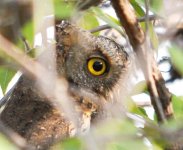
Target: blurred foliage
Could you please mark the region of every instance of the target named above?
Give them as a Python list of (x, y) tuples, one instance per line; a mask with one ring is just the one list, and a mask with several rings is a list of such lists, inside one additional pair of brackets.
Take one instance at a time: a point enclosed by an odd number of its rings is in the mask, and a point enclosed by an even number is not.
[(95, 129), (94, 134), (95, 135), (98, 137), (104, 137), (109, 138), (117, 136), (118, 138), (118, 136), (121, 137), (119, 136), (126, 137), (135, 136), (138, 130), (137, 127), (135, 127), (133, 123), (130, 121), (126, 119), (122, 120), (123, 119), (119, 120), (117, 119), (114, 119), (107, 121), (104, 123), (98, 126), (99, 127)]
[(136, 95), (147, 91), (147, 88), (146, 81), (141, 81), (137, 83), (136, 84), (131, 91), (130, 95)]
[[(147, 1), (149, 2), (149, 7), (151, 8), (149, 8), (151, 12), (153, 12), (157, 14), (158, 13), (162, 10), (163, 4), (163, 0), (151, 0)], [(131, 0), (133, 3), (135, 1), (135, 3), (139, 4), (141, 7), (143, 7), (141, 6), (145, 7), (145, 2), (146, 0)]]
[(54, 0), (54, 11), (56, 12), (54, 12), (56, 19), (67, 19), (71, 17), (72, 17), (73, 13), (75, 9), (74, 5), (75, 1), (70, 1), (66, 2), (62, 0)]
[(5, 94), (7, 87), (9, 83), (13, 77), (15, 75), (16, 71), (14, 64), (14, 60), (8, 56), (3, 52), (0, 49), (0, 88), (2, 89), (3, 93), (4, 94)]
[(9, 68), (1, 67), (0, 68), (0, 79), (1, 87), (3, 91), (4, 94), (5, 92), (7, 87), (13, 76), (15, 75), (16, 71)]
[(132, 106), (130, 112), (135, 114), (139, 115), (144, 118), (148, 118), (148, 116), (144, 108), (142, 107), (137, 107), (134, 103), (133, 108)]
[[(163, 139), (161, 131), (155, 128), (157, 122), (155, 118), (152, 122), (155, 124), (153, 127), (145, 127), (140, 130), (139, 129), (134, 122), (122, 118), (121, 120), (111, 120), (108, 122), (106, 122), (96, 128), (92, 129), (91, 133), (94, 137), (93, 141), (97, 140), (100, 148), (108, 150), (133, 150), (137, 148), (141, 150), (151, 149), (158, 150), (162, 149), (167, 139)], [(113, 16), (107, 13), (100, 7), (93, 7), (85, 11), (79, 12), (75, 8), (77, 1), (69, 0), (53, 0), (54, 14), (56, 23), (59, 23), (61, 20), (66, 19), (74, 20), (78, 25), (87, 30), (89, 30), (98, 27), (100, 23), (99, 19), (103, 21), (110, 26), (118, 31), (121, 35), (125, 35), (123, 30), (120, 26), (120, 21)], [(128, 98), (126, 103), (128, 111), (133, 114), (150, 122), (147, 113), (143, 107), (138, 107), (133, 101), (131, 96), (132, 96), (144, 93), (148, 94), (147, 90), (147, 86), (144, 80), (137, 83), (133, 88)], [(88, 146), (85, 141), (88, 137), (82, 136), (80, 137), (70, 138), (56, 144), (53, 148), (55, 150), (85, 150)], [(169, 48), (172, 63), (179, 72), (183, 75), (183, 53), (182, 49), (177, 47), (174, 45)], [(26, 38), (31, 49), (33, 48), (34, 42), (34, 24), (33, 19), (29, 19), (25, 24), (21, 26), (21, 32), (22, 36)], [(16, 72), (10, 68), (4, 66), (0, 66), (0, 84), (4, 93), (10, 81)], [(173, 94), (172, 99), (175, 114), (175, 118), (179, 118), (183, 118), (183, 97), (179, 97)], [(154, 28), (154, 24), (151, 20), (148, 24), (148, 33), (153, 49), (158, 49), (159, 43), (158, 36)], [(130, 0), (132, 5), (135, 10), (137, 17), (144, 17), (145, 13), (145, 0)], [(163, 0), (150, 0), (150, 14), (158, 14), (162, 12), (163, 6)], [(17, 148), (4, 138), (4, 136), (0, 135), (0, 149), (13, 150)], [(180, 122), (174, 121), (170, 121), (164, 128), (169, 131), (176, 131), (176, 129), (183, 125), (180, 120)], [(25, 50), (24, 44), (20, 38), (19, 41), (15, 44)], [(145, 22), (141, 22), (140, 24), (145, 32), (147, 28)], [(10, 60), (8, 57), (0, 53), (1, 57), (6, 60)], [(150, 146), (147, 146), (147, 140), (150, 144), (151, 142)], [(147, 137), (142, 137), (144, 132)], [(100, 31), (94, 34), (99, 35)]]
[(158, 36), (157, 35), (154, 29), (153, 23), (151, 21), (148, 26), (149, 26), (149, 32), (150, 40), (152, 44), (152, 48), (156, 50), (158, 50), (159, 42)]
[(97, 19), (95, 14), (94, 13), (90, 11), (86, 11), (82, 16), (82, 18), (81, 16), (77, 22), (79, 23), (76, 23), (84, 29), (89, 30), (90, 30), (99, 26), (99, 23)]
[(182, 60), (183, 56), (183, 52), (181, 48), (175, 45), (171, 45), (173, 46), (169, 47), (169, 52), (171, 56), (171, 61), (172, 63), (180, 74), (183, 75), (183, 66), (182, 68), (183, 64), (183, 58)]
[(183, 96), (179, 96), (173, 95), (172, 97), (172, 101), (175, 114), (175, 117), (178, 119), (182, 120), (183, 118)]
[(90, 149), (86, 146), (90, 146), (90, 148), (98, 147), (99, 149), (114, 150), (134, 150), (134, 147), (137, 147), (142, 150), (148, 150), (148, 148), (144, 142), (143, 138), (137, 135), (138, 131), (137, 127), (134, 126), (133, 122), (130, 121), (125, 119), (125, 120), (120, 119), (122, 120), (113, 119), (108, 121), (101, 124), (96, 128), (93, 128), (89, 134), (92, 134), (92, 141), (96, 142), (95, 143), (95, 147), (92, 143), (88, 143), (88, 145), (87, 145), (82, 142), (87, 141), (89, 135), (85, 135), (80, 137), (80, 139), (78, 138), (72, 138), (65, 140), (62, 142), (57, 144), (54, 148), (54, 150), (60, 149), (61, 150), (81, 150)]
[(16, 145), (14, 145), (9, 141), (7, 139), (4, 135), (0, 134), (0, 149), (3, 150), (18, 150), (17, 146), (16, 148), (15, 146)]
[(57, 143), (57, 144), (52, 147), (52, 150), (84, 150), (84, 147), (81, 139), (77, 138), (70, 138), (68, 139), (67, 139), (62, 142)]
[(23, 37), (24, 35), (24, 37), (28, 42), (30, 48), (33, 48), (34, 42), (34, 36), (33, 21), (31, 20), (29, 21), (22, 27), (22, 32), (21, 30)]
[(136, 139), (130, 140), (129, 139), (127, 141), (127, 139), (122, 142), (114, 142), (108, 143), (106, 150), (135, 150), (133, 149), (138, 147), (138, 149), (143, 150), (147, 150), (148, 148), (141, 142), (139, 142), (139, 139), (135, 140)]
[[(145, 15), (145, 13), (142, 6), (145, 6), (143, 5), (138, 3), (137, 0), (130, 0), (130, 2), (135, 10), (137, 17), (141, 17)], [(143, 2), (143, 4), (144, 4), (144, 3)]]
[(105, 22), (113, 28), (120, 32), (120, 33), (124, 34), (120, 27), (119, 28), (119, 24), (120, 24), (118, 20), (111, 16), (103, 12), (103, 10), (97, 7), (93, 7), (95, 8), (92, 8), (92, 10), (96, 16)]

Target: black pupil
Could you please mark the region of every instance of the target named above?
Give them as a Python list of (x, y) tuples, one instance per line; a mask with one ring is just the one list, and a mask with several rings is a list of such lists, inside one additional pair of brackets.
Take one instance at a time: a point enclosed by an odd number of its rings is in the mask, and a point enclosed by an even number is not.
[(93, 69), (96, 71), (101, 71), (103, 67), (103, 63), (99, 61), (95, 61), (93, 65)]

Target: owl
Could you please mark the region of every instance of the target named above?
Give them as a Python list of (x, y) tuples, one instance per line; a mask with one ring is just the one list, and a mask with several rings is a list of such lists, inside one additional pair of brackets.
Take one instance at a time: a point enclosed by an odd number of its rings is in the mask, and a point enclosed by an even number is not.
[(67, 137), (82, 133), (88, 130), (91, 124), (99, 119), (99, 120), (105, 116), (107, 110), (103, 109), (103, 103), (110, 103), (111, 99), (111, 95), (116, 89), (118, 83), (126, 74), (129, 64), (129, 56), (122, 47), (112, 40), (102, 36), (95, 36), (88, 32), (64, 20), (61, 24), (56, 26), (56, 50), (55, 52), (56, 74), (67, 82), (68, 87), (67, 92), (70, 98), (68, 101), (72, 101), (73, 105), (73, 109), (71, 111), (71, 115), (77, 120), (77, 124), (73, 124), (66, 116), (65, 112), (57, 108), (38, 88), (36, 82), (28, 76), (23, 74), (20, 78), (11, 96), (3, 110), (0, 117), (3, 123), (26, 139), (28, 143), (32, 145), (37, 149), (45, 150), (50, 148), (54, 143)]

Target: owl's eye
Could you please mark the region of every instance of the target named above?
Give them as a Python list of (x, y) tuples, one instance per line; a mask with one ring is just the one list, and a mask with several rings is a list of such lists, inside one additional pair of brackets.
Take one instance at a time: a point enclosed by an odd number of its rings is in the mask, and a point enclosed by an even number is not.
[(107, 66), (105, 60), (104, 60), (101, 58), (92, 58), (88, 60), (88, 65), (87, 63), (88, 70), (92, 75), (97, 76), (103, 75), (106, 71), (107, 70)]

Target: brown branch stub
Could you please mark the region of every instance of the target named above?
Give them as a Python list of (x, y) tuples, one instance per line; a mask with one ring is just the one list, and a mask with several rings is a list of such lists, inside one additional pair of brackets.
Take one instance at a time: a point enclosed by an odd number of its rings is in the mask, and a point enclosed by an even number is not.
[(156, 113), (158, 121), (161, 122), (167, 121), (165, 120), (173, 117), (173, 110), (171, 102), (171, 95), (168, 90), (165, 86), (165, 83), (160, 72), (157, 67), (157, 65), (153, 57), (153, 52), (151, 56), (149, 53), (151, 52), (147, 51), (148, 47), (147, 46), (147, 41), (145, 41), (145, 35), (139, 24), (136, 16), (132, 6), (130, 4), (129, 0), (111, 0), (112, 4), (116, 12), (116, 13), (120, 20), (121, 24), (123, 24), (123, 28), (124, 28), (129, 38), (129, 40), (133, 48), (137, 55), (137, 58), (139, 62), (141, 68), (144, 74), (147, 84), (151, 99), (151, 103), (152, 103)]
[(128, 36), (133, 47), (137, 47), (136, 46), (143, 43), (144, 41), (144, 34), (138, 23), (138, 21), (135, 15), (133, 8), (130, 4), (128, 0), (112, 0), (112, 4), (119, 18), (121, 23), (123, 23), (123, 26)]
[(173, 117), (173, 107), (171, 102), (172, 96), (170, 92), (168, 90), (165, 85), (165, 82), (163, 78), (156, 65), (155, 63), (153, 66), (153, 72), (154, 72), (153, 76), (156, 86), (158, 92), (162, 105), (164, 113), (166, 118), (168, 119)]

